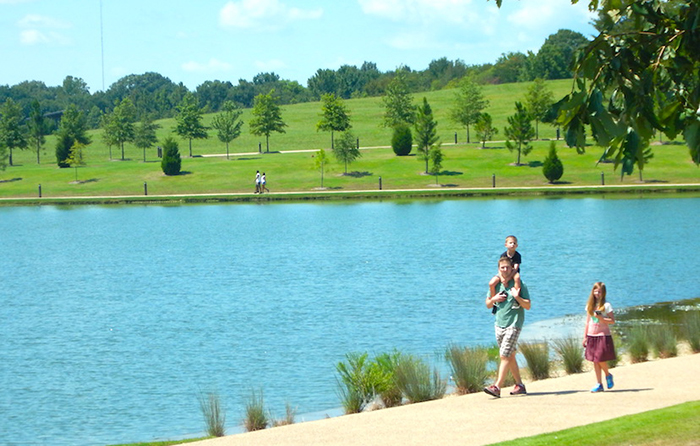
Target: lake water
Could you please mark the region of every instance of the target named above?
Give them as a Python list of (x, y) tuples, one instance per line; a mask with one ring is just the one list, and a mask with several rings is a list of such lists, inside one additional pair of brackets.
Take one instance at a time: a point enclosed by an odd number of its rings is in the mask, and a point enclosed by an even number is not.
[(217, 392), (225, 403), (229, 432), (237, 432), (250, 392), (263, 390), (267, 407), (281, 419), (288, 402), (303, 419), (338, 409), (335, 366), (349, 352), (383, 353), (395, 349), (420, 355), (441, 368), (440, 354), (452, 343), (468, 345), (493, 343), (493, 318), (482, 302), (507, 234), (517, 234), (523, 259), (522, 274), (533, 298), (523, 335), (547, 336), (546, 321), (581, 312), (594, 281), (606, 281), (609, 300), (616, 308), (699, 296), (693, 274), (700, 213), (700, 197), (620, 199), (598, 198), (508, 199), (175, 206), (0, 207), (2, 250), (0, 257), (0, 445), (99, 445), (200, 435), (205, 430), (198, 399), (202, 393)]

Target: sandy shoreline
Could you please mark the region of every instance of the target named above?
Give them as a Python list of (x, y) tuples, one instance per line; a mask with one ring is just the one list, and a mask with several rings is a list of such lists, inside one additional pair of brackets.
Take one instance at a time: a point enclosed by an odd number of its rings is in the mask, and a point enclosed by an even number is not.
[[(237, 434), (188, 444), (199, 446), (278, 445), (421, 445), (430, 444), (453, 445), (484, 445), (606, 420), (612, 418), (670, 406), (690, 401), (700, 400), (700, 387), (697, 383), (697, 377), (700, 373), (700, 353), (630, 365), (620, 366), (612, 370), (615, 377), (615, 389), (598, 394), (589, 393), (595, 381), (591, 372), (526, 383), (528, 390), (528, 396), (510, 397), (506, 388), (501, 399), (492, 398), (484, 393), (447, 397), (441, 400), (315, 421), (305, 422), (248, 433)], [(511, 417), (508, 429), (498, 430), (491, 427), (498, 421)]]

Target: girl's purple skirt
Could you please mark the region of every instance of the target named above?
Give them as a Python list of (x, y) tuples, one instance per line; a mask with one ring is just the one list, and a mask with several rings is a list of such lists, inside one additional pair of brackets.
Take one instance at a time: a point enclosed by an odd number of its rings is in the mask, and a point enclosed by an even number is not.
[(612, 336), (587, 336), (587, 342), (585, 352), (585, 359), (592, 362), (602, 362), (614, 360), (616, 357)]

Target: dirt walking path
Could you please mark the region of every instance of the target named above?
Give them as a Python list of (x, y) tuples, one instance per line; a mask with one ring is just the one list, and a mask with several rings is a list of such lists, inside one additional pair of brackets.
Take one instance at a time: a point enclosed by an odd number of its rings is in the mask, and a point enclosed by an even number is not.
[[(425, 445), (454, 445), (467, 446), (484, 445), (606, 420), (612, 418), (670, 406), (690, 401), (700, 400), (700, 386), (697, 382), (700, 371), (700, 354), (695, 354), (631, 365), (620, 366), (612, 370), (615, 380), (615, 389), (595, 394), (590, 393), (590, 388), (595, 384), (592, 372), (527, 383), (528, 395), (515, 397), (508, 395), (510, 389), (504, 389), (502, 398), (496, 399), (483, 393), (447, 397), (441, 400), (278, 427), (255, 432), (239, 434), (188, 444), (194, 446), (283, 445), (288, 446), (329, 445), (357, 446), (380, 445), (384, 446)], [(506, 429), (495, 429), (495, 425), (503, 425), (506, 419)]]

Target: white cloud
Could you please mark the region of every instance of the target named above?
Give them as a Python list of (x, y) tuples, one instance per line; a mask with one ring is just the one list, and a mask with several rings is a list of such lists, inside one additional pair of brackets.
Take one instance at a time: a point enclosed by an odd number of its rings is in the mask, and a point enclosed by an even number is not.
[(287, 68), (287, 64), (280, 60), (276, 59), (272, 59), (267, 61), (255, 61), (254, 65), (258, 69), (264, 72), (269, 72)]
[(559, 0), (539, 0), (536, 4), (525, 2), (518, 2), (516, 10), (507, 17), (507, 21), (519, 29), (528, 29), (535, 30), (543, 28), (541, 27), (555, 28), (558, 23), (562, 23), (562, 18), (566, 18), (566, 22), (588, 23), (596, 16), (588, 11), (587, 2), (581, 2), (575, 5)]
[(20, 32), (20, 42), (25, 45), (51, 44), (56, 45), (68, 45), (72, 43), (70, 38), (54, 30), (71, 28), (71, 24), (51, 17), (30, 14), (25, 16), (17, 22), (18, 27), (23, 28)]
[(208, 62), (203, 64), (198, 62), (192, 61), (187, 62), (182, 64), (181, 66), (184, 71), (191, 72), (203, 72), (207, 73), (222, 72), (228, 71), (232, 69), (232, 65), (214, 58), (211, 58)]
[(319, 19), (323, 14), (323, 9), (305, 10), (293, 7), (289, 7), (278, 0), (242, 0), (238, 2), (230, 1), (221, 9), (219, 16), (220, 26), (247, 29), (258, 29), (265, 30), (277, 28), (294, 21)]
[(419, 23), (427, 24), (432, 23), (472, 24), (477, 22), (479, 18), (476, 9), (472, 4), (473, 0), (357, 0), (364, 14), (372, 15), (398, 22)]
[(51, 17), (44, 16), (32, 14), (28, 14), (17, 22), (18, 26), (24, 28), (39, 28), (62, 29), (67, 29), (71, 27), (71, 24)]

